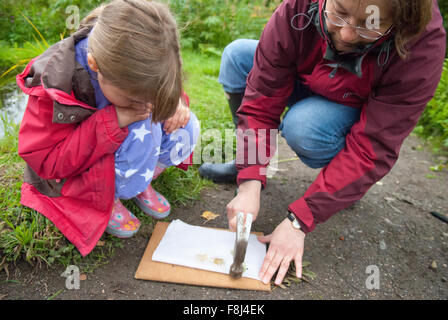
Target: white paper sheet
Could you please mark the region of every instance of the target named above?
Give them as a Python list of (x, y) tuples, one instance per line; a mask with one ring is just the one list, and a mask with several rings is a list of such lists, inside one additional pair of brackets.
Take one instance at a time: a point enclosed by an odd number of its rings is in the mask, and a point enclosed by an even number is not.
[[(234, 232), (189, 225), (178, 219), (170, 223), (160, 243), (152, 256), (152, 260), (167, 263), (228, 274), (233, 261), (234, 248), (236, 236)], [(241, 276), (260, 280), (258, 276), (261, 267), (266, 254), (266, 244), (262, 243), (258, 241), (256, 235), (250, 234), (245, 260), (245, 265), (246, 269)]]

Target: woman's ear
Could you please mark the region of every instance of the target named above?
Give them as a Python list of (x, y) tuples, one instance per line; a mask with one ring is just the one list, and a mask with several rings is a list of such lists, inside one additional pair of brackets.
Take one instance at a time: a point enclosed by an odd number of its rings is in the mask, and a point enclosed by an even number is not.
[(99, 69), (97, 64), (96, 61), (91, 53), (88, 53), (87, 56), (87, 61), (90, 69), (93, 71), (97, 73)]

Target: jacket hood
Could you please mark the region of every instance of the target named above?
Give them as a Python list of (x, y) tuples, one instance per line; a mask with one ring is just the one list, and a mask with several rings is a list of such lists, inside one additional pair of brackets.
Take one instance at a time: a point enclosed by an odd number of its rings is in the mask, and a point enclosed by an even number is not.
[[(62, 105), (80, 106), (87, 109), (94, 109), (87, 103), (76, 98), (73, 91), (73, 87), (74, 83), (89, 83), (87, 75), (82, 72), (82, 68), (76, 63), (74, 46), (79, 41), (87, 36), (91, 29), (86, 27), (78, 31), (71, 36), (54, 44), (39, 56), (31, 60), (22, 73), (18, 75), (16, 79), (19, 86), (26, 94), (40, 96), (48, 95), (54, 101)], [(86, 88), (82, 91), (94, 92), (92, 88)]]

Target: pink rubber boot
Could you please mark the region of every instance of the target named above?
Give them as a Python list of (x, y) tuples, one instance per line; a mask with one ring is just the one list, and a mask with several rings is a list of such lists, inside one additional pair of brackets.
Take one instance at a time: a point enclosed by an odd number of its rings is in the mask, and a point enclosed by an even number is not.
[[(162, 219), (166, 217), (170, 214), (170, 205), (166, 198), (158, 192), (152, 188), (151, 183), (146, 190), (133, 199), (137, 206), (144, 212), (150, 216), (156, 219)], [(153, 178), (153, 180), (157, 178), (165, 169), (156, 166)]]
[(124, 206), (119, 199), (116, 199), (114, 205), (109, 222), (107, 227), (106, 232), (120, 238), (128, 238), (133, 236), (139, 229), (141, 222)]

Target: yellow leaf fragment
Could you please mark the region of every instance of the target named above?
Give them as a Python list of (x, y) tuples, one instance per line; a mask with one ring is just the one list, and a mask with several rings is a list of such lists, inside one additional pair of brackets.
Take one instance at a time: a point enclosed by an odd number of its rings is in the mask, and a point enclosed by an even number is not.
[(206, 219), (207, 221), (212, 220), (218, 217), (219, 216), (221, 215), (217, 214), (216, 214), (210, 211), (204, 211), (201, 216), (202, 217)]
[(105, 241), (100, 240), (97, 242), (97, 246), (99, 247), (103, 247), (105, 245)]

